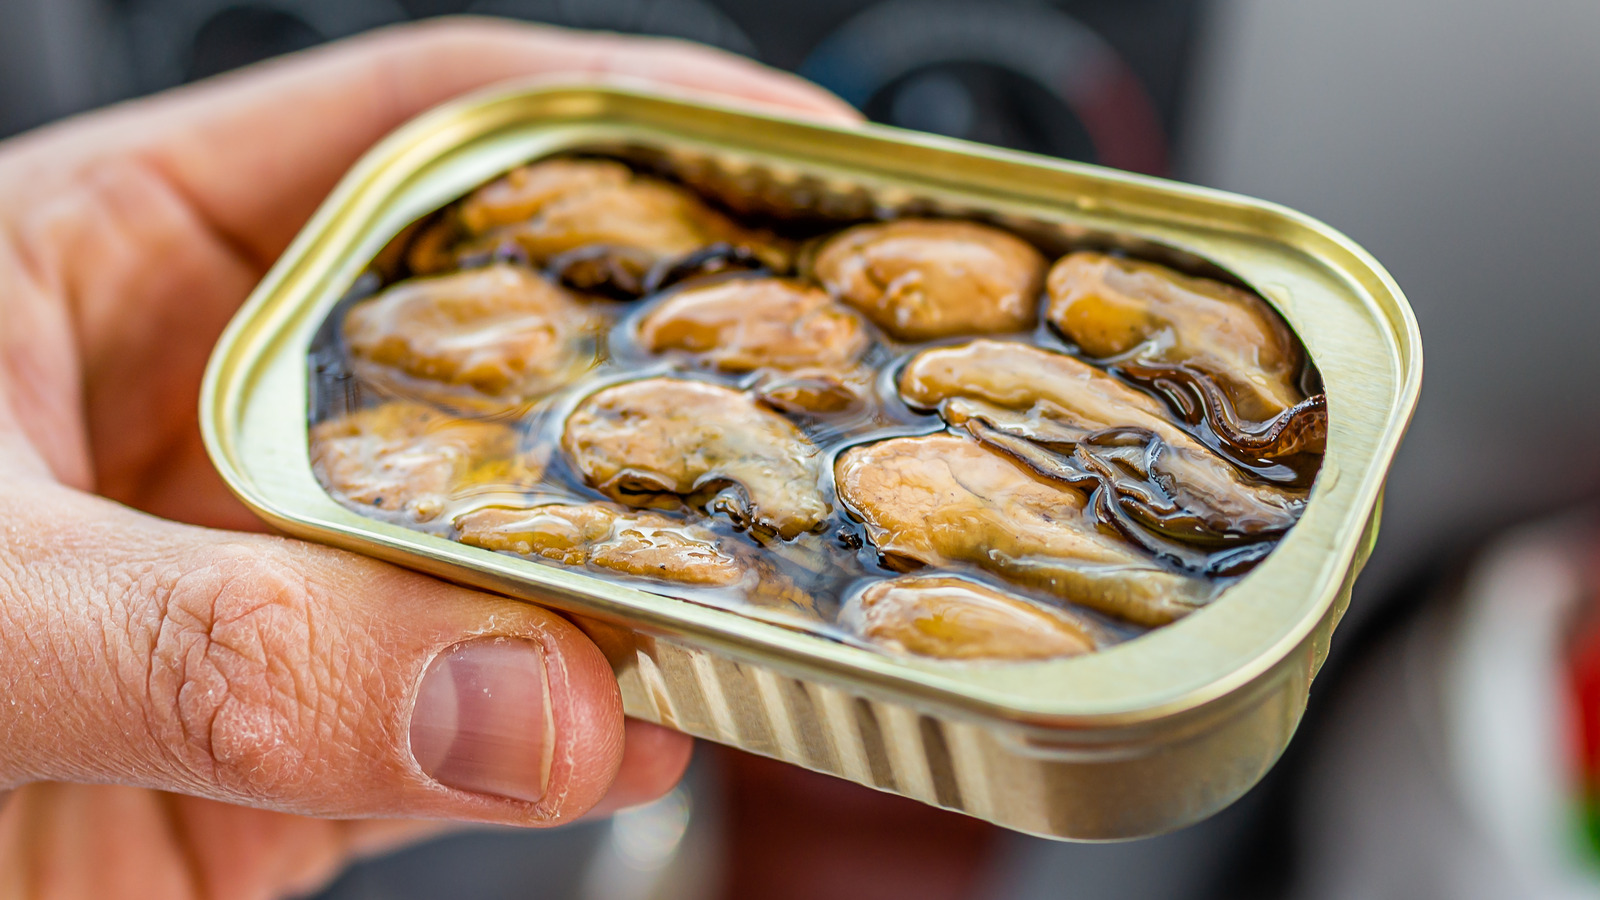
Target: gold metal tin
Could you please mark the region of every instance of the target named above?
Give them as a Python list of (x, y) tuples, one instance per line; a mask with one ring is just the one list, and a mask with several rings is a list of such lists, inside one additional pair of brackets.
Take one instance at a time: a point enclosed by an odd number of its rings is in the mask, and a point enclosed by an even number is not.
[[(1319, 222), (1272, 204), (1201, 188), (888, 128), (822, 126), (610, 86), (543, 85), (504, 89), (451, 103), (407, 125), (371, 151), (337, 188), (228, 327), (208, 368), (200, 418), (210, 455), (232, 489), (263, 518), (286, 533), (347, 548), (472, 586), (534, 601), (586, 619), (615, 668), (629, 715), (1042, 836), (1090, 840), (1133, 838), (1182, 827), (1221, 809), (1259, 780), (1288, 742), (1376, 532), (1383, 477), (1418, 397), (1422, 351), (1414, 317), (1392, 278), (1356, 244)], [(1209, 607), (1172, 625), (1097, 654), (1056, 661), (982, 665), (891, 657), (724, 611), (497, 554), (364, 517), (333, 502), (313, 477), (307, 448), (308, 348), (319, 325), (377, 252), (409, 223), (522, 161), (594, 146), (646, 152), (694, 183), (769, 204), (846, 217), (882, 209), (974, 215), (1081, 243), (1124, 246), (1142, 255), (1214, 263), (1258, 289), (1298, 332), (1325, 380), (1331, 421), (1326, 457), (1303, 517), (1266, 561)]]

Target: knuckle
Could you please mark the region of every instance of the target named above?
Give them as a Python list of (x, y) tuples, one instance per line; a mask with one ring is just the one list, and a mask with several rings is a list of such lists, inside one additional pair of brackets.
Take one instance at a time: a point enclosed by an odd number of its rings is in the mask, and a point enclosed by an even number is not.
[(289, 791), (309, 775), (318, 746), (343, 717), (325, 715), (326, 677), (318, 671), (315, 594), (304, 577), (285, 561), (253, 544), (216, 548), (203, 564), (172, 574), (157, 593), (161, 605), (150, 673), (151, 705), (181, 765), (226, 792), (248, 799), (262, 799)]

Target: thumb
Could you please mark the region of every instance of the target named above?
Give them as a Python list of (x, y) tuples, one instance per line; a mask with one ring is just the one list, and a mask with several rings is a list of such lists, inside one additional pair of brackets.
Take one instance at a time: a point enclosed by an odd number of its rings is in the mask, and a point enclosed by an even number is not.
[(313, 816), (443, 818), (515, 824), (547, 824), (573, 819), (598, 804), (615, 781), (631, 796), (609, 798), (606, 807), (644, 801), (669, 789), (687, 763), (688, 739), (647, 727), (624, 772), (624, 722), (618, 688), (604, 656), (576, 627), (558, 616), (529, 604), (463, 589), (370, 560), (286, 539), (217, 532), (169, 523), (54, 485), (37, 484), (0, 491), (0, 515), (13, 526), (0, 532), (0, 678), (8, 702), (0, 705), (0, 789), (41, 780), (133, 784)]

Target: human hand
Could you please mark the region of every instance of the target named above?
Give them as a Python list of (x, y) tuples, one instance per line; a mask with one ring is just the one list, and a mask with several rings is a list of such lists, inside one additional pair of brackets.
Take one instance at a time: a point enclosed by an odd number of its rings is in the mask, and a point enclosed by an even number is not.
[(0, 813), (0, 896), (266, 898), (315, 888), (356, 855), (431, 833), (417, 818), (544, 826), (654, 798), (675, 783), (689, 757), (687, 737), (623, 718), (618, 690), (604, 657), (571, 623), (533, 606), (456, 587), (357, 556), (264, 534), (213, 473), (201, 447), (194, 409), (206, 356), (225, 322), (339, 176), (367, 146), (410, 116), (463, 91), (509, 77), (546, 73), (624, 74), (844, 122), (855, 114), (819, 89), (746, 61), (681, 43), (459, 21), (394, 29), (55, 126), (0, 145), (0, 683), (0, 790), (15, 788)]

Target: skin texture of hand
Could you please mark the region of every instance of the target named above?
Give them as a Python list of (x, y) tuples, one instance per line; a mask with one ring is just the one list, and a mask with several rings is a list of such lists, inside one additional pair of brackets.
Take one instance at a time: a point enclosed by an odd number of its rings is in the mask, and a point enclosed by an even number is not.
[(834, 121), (854, 121), (854, 112), (817, 88), (743, 60), (684, 44), (472, 21), (397, 28), (44, 129), (0, 145), (0, 691), (0, 790), (12, 789), (0, 810), (0, 898), (274, 898), (315, 889), (355, 857), (433, 833), (441, 819), (544, 826), (654, 798), (676, 782), (689, 755), (687, 738), (623, 718), (616, 684), (601, 653), (567, 620), (526, 604), (483, 595), (349, 554), (266, 535), (226, 491), (203, 455), (195, 416), (199, 379), (212, 344), (228, 318), (346, 168), (376, 139), (429, 106), (498, 80), (533, 75), (623, 75)]

